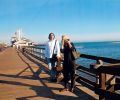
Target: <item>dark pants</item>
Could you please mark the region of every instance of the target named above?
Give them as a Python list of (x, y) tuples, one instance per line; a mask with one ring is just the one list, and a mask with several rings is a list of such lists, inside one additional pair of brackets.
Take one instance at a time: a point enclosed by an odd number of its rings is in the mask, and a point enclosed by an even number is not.
[(65, 88), (67, 88), (68, 82), (70, 80), (71, 80), (71, 84), (70, 88), (74, 88), (75, 84), (75, 67), (72, 67), (68, 66), (67, 68), (63, 68), (64, 82)]

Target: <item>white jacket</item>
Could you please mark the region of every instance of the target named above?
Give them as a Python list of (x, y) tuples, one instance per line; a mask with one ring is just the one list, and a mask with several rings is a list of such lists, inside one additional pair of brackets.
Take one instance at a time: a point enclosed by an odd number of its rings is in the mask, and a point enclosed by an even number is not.
[[(54, 54), (57, 54), (58, 57), (60, 57), (60, 48), (59, 41), (55, 39), (51, 41), (50, 40), (46, 43), (45, 50), (45, 57), (50, 58), (52, 58), (53, 50), (53, 48), (54, 50)], [(56, 46), (55, 44), (55, 40), (56, 42)], [(55, 50), (54, 47), (54, 46), (55, 45)]]

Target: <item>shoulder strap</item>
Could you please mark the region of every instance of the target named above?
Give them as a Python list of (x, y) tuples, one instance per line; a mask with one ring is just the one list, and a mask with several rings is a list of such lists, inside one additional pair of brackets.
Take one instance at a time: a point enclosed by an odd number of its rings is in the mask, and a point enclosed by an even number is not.
[(71, 43), (74, 50), (75, 52), (76, 50), (76, 49), (72, 41)]
[(54, 55), (54, 50), (56, 45), (56, 41), (58, 40), (55, 40), (55, 45), (54, 46), (53, 53)]

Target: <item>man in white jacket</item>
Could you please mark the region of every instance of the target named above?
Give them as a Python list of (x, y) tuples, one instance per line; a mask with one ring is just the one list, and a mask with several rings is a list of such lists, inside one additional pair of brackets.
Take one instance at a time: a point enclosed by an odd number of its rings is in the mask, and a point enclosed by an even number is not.
[(56, 72), (55, 67), (56, 61), (52, 60), (52, 55), (55, 54), (56, 54), (57, 58), (57, 60), (60, 56), (60, 48), (59, 41), (55, 39), (55, 37), (54, 33), (50, 33), (48, 37), (49, 40), (46, 44), (45, 51), (45, 56), (48, 63), (48, 66), (50, 70), (50, 80), (53, 82), (57, 81), (56, 80)]

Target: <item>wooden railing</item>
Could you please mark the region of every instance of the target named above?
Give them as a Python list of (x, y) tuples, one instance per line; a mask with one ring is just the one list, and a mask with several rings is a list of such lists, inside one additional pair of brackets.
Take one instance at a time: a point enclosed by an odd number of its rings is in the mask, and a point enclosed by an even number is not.
[[(119, 86), (120, 84), (115, 82), (113, 85), (113, 81), (117, 78), (114, 76), (120, 76), (120, 60), (110, 58), (94, 56), (92, 55), (82, 54), (81, 53), (80, 58), (88, 59), (97, 61), (96, 62), (96, 64), (92, 64), (88, 65), (91, 67), (87, 68), (86, 66), (81, 66), (83, 65), (76, 64), (76, 81), (92, 90), (96, 92), (95, 93), (99, 95), (99, 99), (101, 100), (103, 99), (112, 100), (114, 100), (110, 98), (120, 98), (120, 94), (116, 93), (115, 91), (119, 89), (120, 89)], [(45, 50), (44, 46), (42, 47), (37, 47), (31, 46), (29, 47), (25, 47), (22, 51), (26, 54), (30, 55), (35, 58), (45, 63), (46, 63), (45, 59), (45, 55), (44, 54)]]
[(95, 93), (99, 94), (99, 99), (102, 100), (106, 100), (104, 99), (111, 100), (119, 100), (120, 98), (120, 92), (116, 92), (119, 90), (120, 90), (120, 83), (116, 82), (116, 80), (120, 80), (116, 78), (115, 82), (110, 84), (108, 84), (107, 77), (108, 74), (113, 75), (115, 75), (112, 77), (120, 76), (120, 63), (116, 63), (118, 64), (105, 64), (97, 67), (97, 69), (94, 65), (94, 68), (98, 74), (99, 78), (99, 86), (95, 88)]

